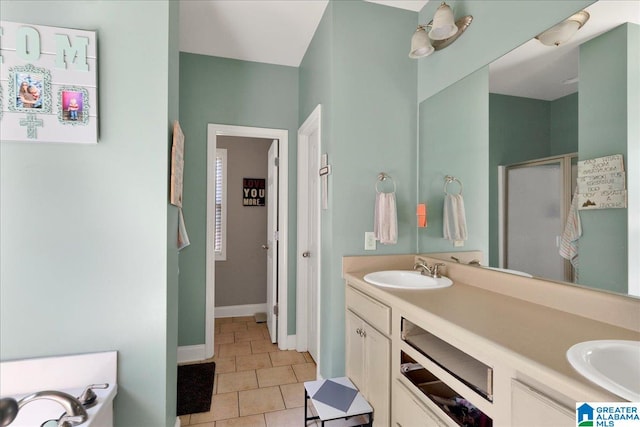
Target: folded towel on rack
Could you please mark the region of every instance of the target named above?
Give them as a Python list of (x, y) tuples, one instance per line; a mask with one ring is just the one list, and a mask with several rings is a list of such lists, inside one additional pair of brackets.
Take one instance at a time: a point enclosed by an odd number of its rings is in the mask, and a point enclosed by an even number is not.
[(577, 281), (578, 257), (578, 240), (582, 234), (581, 222), (579, 214), (578, 203), (578, 190), (576, 187), (572, 200), (563, 233), (561, 237), (559, 252), (562, 257), (570, 261), (575, 270), (575, 277)]
[(464, 203), (462, 194), (446, 194), (444, 199), (443, 220), (443, 230), (444, 238), (451, 241), (456, 241), (467, 240), (467, 229)]
[(374, 212), (374, 231), (375, 239), (379, 241), (382, 244), (397, 244), (397, 217), (395, 193), (388, 193), (378, 192), (376, 196)]

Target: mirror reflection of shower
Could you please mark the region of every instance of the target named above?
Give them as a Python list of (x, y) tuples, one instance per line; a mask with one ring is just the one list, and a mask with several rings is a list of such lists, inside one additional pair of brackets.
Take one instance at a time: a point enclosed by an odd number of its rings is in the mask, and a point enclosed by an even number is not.
[(499, 223), (502, 235), (499, 248), (500, 268), (522, 271), (536, 276), (560, 281), (575, 282), (577, 272), (570, 261), (562, 257), (560, 253), (561, 241), (576, 184), (577, 172), (577, 153), (568, 155), (545, 158), (500, 167), (501, 182)]

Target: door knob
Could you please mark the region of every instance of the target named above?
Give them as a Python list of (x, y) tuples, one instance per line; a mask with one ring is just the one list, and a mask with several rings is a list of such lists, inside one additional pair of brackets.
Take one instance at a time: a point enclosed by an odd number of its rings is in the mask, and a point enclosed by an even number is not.
[(267, 250), (269, 249), (269, 245), (265, 244), (263, 246), (262, 244), (262, 249)]
[(310, 252), (308, 251), (306, 251), (302, 253), (302, 257), (307, 258), (311, 257), (310, 256)]

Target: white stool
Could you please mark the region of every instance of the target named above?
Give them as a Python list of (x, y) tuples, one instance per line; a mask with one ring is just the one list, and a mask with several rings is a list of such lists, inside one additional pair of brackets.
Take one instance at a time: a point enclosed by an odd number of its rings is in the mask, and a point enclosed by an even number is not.
[[(340, 377), (323, 380), (309, 381), (304, 383), (305, 393), (305, 427), (308, 420), (319, 419), (325, 426), (325, 421), (340, 419), (347, 419), (354, 416), (364, 415), (368, 415), (368, 422), (364, 426), (372, 427), (373, 419), (373, 409), (353, 384), (347, 377)], [(318, 416), (308, 417), (306, 400), (310, 400)]]

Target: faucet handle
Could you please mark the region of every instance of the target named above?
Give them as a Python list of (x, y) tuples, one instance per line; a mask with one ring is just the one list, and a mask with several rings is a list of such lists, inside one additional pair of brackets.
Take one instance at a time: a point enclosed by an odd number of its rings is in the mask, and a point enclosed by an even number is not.
[(108, 383), (102, 384), (91, 384), (87, 386), (83, 392), (78, 398), (81, 404), (85, 407), (91, 407), (96, 404), (97, 396), (93, 390), (94, 389), (105, 389), (109, 387)]
[(440, 272), (440, 268), (442, 267), (446, 267), (446, 264), (442, 263), (435, 263), (432, 267), (432, 277), (437, 278), (441, 278), (442, 276)]

